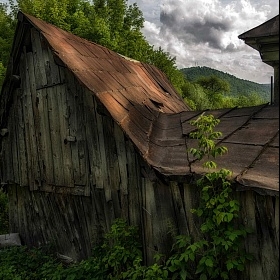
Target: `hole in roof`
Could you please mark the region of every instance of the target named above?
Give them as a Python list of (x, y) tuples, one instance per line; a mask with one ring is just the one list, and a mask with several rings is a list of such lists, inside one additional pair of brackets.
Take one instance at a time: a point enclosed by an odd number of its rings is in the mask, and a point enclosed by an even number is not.
[(154, 106), (155, 104), (155, 108), (156, 106), (159, 110), (160, 109), (165, 106), (162, 104), (164, 103), (156, 101), (152, 99), (149, 100), (153, 103)]
[(162, 85), (158, 83), (159, 86), (163, 91), (166, 95), (170, 95), (170, 94)]

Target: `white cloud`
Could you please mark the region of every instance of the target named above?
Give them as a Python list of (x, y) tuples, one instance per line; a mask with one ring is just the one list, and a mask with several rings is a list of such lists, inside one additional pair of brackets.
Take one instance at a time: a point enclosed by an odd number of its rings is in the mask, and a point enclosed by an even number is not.
[(189, 67), (197, 65), (210, 67), (227, 72), (241, 78), (250, 80), (261, 83), (269, 83), (271, 74), (273, 76), (273, 68), (263, 63), (257, 51), (247, 46), (242, 40), (238, 39), (238, 35), (261, 24), (279, 13), (279, 4), (277, 0), (162, 0), (160, 5), (160, 0), (152, 1), (144, 0), (132, 1), (129, 2), (136, 2), (142, 11), (147, 21), (144, 27), (143, 32), (149, 42), (156, 47), (161, 46), (164, 50), (169, 52), (172, 56), (176, 56), (177, 64), (179, 68)]

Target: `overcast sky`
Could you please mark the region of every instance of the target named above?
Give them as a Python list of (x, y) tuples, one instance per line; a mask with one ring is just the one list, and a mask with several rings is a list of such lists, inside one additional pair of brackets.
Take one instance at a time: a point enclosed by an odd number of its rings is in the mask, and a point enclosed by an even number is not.
[(243, 40), (237, 39), (239, 35), (261, 24), (279, 14), (279, 4), (278, 0), (128, 0), (128, 4), (137, 3), (145, 18), (143, 33), (150, 44), (155, 46), (156, 48), (160, 46), (172, 56), (176, 57), (177, 65), (179, 69), (187, 67), (198, 66), (207, 66), (236, 76), (236, 77), (260, 83), (270, 83), (270, 78), (273, 74), (273, 68), (262, 62), (258, 51), (246, 45)]

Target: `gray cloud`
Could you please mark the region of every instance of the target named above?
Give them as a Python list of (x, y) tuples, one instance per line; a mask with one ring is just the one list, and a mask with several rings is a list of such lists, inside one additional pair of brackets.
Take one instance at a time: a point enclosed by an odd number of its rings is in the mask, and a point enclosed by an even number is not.
[[(186, 41), (192, 38), (193, 43), (197, 44), (201, 43), (206, 44), (213, 48), (220, 49), (225, 49), (223, 46), (221, 41), (223, 33), (230, 31), (233, 26), (232, 22), (225, 18), (218, 18), (214, 16), (208, 15), (200, 19), (198, 16), (191, 16), (187, 15), (183, 17), (181, 12), (176, 9), (171, 12), (161, 11), (160, 16), (160, 21), (162, 24), (162, 29), (167, 30), (171, 33), (176, 34), (181, 38), (186, 40)], [(233, 51), (232, 43), (228, 50)]]
[(205, 19), (203, 22), (197, 21), (188, 22), (183, 28), (184, 31), (188, 34), (189, 34), (193, 35), (195, 44), (196, 43), (208, 43), (210, 47), (216, 48), (218, 49), (222, 49), (221, 38), (221, 33), (229, 30), (229, 26), (230, 25), (225, 22), (218, 22), (214, 20), (210, 19)]
[(143, 33), (148, 41), (156, 47), (161, 47), (172, 56), (176, 57), (176, 63), (179, 69), (197, 65), (202, 66), (206, 66), (226, 72), (241, 78), (263, 83), (269, 83), (273, 68), (265, 64), (261, 61), (259, 53), (245, 44), (242, 40), (238, 39), (238, 35), (254, 27), (279, 14), (279, 4), (278, 0), (152, 0), (129, 0), (129, 2), (137, 2), (145, 17), (146, 21), (144, 26)]

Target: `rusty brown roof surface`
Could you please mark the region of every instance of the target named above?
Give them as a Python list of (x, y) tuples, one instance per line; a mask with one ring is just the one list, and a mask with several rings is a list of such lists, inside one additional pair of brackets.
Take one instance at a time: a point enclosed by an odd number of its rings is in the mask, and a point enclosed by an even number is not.
[[(59, 60), (72, 71), (79, 81), (91, 91), (104, 105), (113, 118), (135, 145), (141, 155), (151, 167), (164, 175), (177, 178), (190, 178), (193, 172), (200, 174), (205, 172), (198, 163), (190, 163), (192, 158), (187, 155), (187, 148), (196, 146), (196, 140), (190, 139), (187, 135), (194, 129), (190, 124), (190, 120), (198, 117), (202, 112), (189, 111), (188, 107), (178, 95), (163, 73), (153, 66), (138, 62), (131, 61), (103, 47), (85, 40), (28, 15), (22, 14), (22, 21), (31, 23), (43, 36)], [(217, 160), (218, 165), (232, 170), (234, 175), (233, 179), (241, 188), (251, 188), (268, 192), (279, 192), (279, 107), (262, 105), (254, 107), (205, 111), (206, 114), (212, 114), (222, 120), (216, 129), (224, 134), (219, 144), (227, 146), (229, 150), (228, 154)]]
[[(211, 114), (220, 119), (220, 124), (215, 128), (223, 133), (222, 138), (218, 140), (219, 145), (224, 145), (229, 149), (227, 154), (215, 160), (218, 164), (218, 167), (230, 169), (233, 173), (233, 180), (239, 184), (243, 188), (254, 188), (258, 190), (279, 191), (279, 107), (271, 106), (266, 104), (260, 106), (241, 108), (214, 110), (205, 111), (204, 114)], [(190, 125), (190, 120), (195, 119), (203, 112), (182, 112), (178, 114), (160, 114), (154, 123), (152, 132), (150, 133), (149, 146), (148, 150), (145, 155), (152, 166), (162, 173), (168, 176), (189, 174), (192, 172), (199, 174), (206, 172), (201, 166), (200, 162), (190, 163), (193, 159), (189, 154), (189, 158), (186, 152), (187, 148), (196, 147), (198, 140), (190, 139), (188, 135), (195, 128)]]
[(245, 32), (238, 36), (239, 39), (245, 39), (250, 38), (263, 37), (270, 36), (279, 35), (279, 15), (276, 16), (260, 25), (249, 30)]
[(157, 67), (126, 58), (104, 47), (76, 36), (57, 27), (27, 14), (19, 13), (19, 19), (23, 14), (22, 21), (26, 20), (32, 24), (44, 37), (57, 57), (72, 71), (79, 81), (96, 95), (110, 112), (115, 111), (119, 113), (115, 117), (118, 122), (128, 117), (130, 113), (130, 108), (133, 108), (135, 104), (144, 104), (148, 107), (154, 108), (163, 112), (172, 113), (190, 109), (178, 94), (165, 75)]

